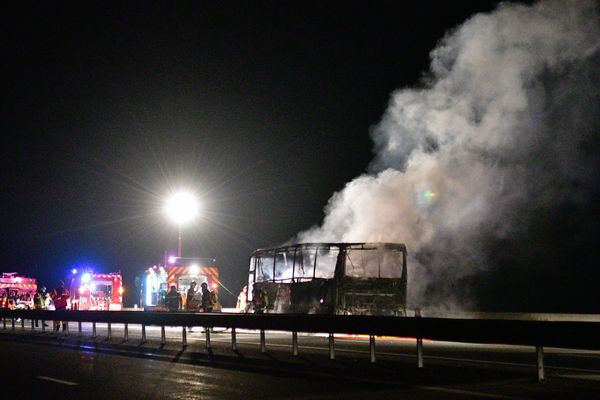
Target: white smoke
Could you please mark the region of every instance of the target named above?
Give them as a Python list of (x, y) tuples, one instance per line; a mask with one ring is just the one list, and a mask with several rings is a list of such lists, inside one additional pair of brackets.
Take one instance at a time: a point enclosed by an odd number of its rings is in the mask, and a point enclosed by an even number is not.
[(371, 131), (377, 154), (369, 173), (356, 178), (329, 200), (322, 225), (299, 234), (297, 240), (303, 242), (328, 241), (377, 241), (406, 243), (410, 256), (410, 304), (459, 302), (468, 308), (468, 300), (462, 294), (448, 297), (459, 292), (461, 279), (486, 268), (491, 261), (486, 253), (486, 239), (509, 237), (527, 223), (529, 211), (559, 203), (563, 197), (578, 196), (571, 188), (585, 181), (583, 170), (587, 167), (580, 157), (582, 144), (595, 135), (584, 120), (597, 111), (600, 37), (597, 3), (583, 0), (540, 2), (533, 5), (503, 4), (490, 14), (477, 14), (445, 37), (431, 53), (431, 70), (422, 88), (396, 90), (382, 121)]

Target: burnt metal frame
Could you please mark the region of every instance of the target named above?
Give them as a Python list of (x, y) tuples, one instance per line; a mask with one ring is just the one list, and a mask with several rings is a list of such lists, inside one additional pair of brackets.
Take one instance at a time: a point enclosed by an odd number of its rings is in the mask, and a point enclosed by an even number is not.
[[(250, 256), (251, 261), (255, 257), (264, 254), (273, 254), (273, 266), (271, 279), (268, 280), (273, 282), (277, 281), (275, 277), (277, 253), (280, 252), (286, 252), (293, 248), (294, 252), (294, 259), (292, 265), (292, 279), (294, 279), (295, 266), (297, 251), (300, 249), (315, 249), (315, 258), (313, 264), (313, 279), (316, 279), (316, 269), (318, 253), (319, 249), (331, 249), (332, 247), (336, 247), (341, 251), (344, 249), (357, 249), (355, 250), (365, 249), (365, 247), (376, 246), (386, 248), (392, 248), (402, 251), (403, 255), (403, 276), (406, 271), (406, 247), (404, 244), (394, 243), (387, 243), (365, 242), (361, 243), (357, 242), (341, 243), (329, 242), (312, 242), (272, 248), (257, 249)], [(254, 282), (256, 282), (256, 277), (257, 265), (254, 265)]]

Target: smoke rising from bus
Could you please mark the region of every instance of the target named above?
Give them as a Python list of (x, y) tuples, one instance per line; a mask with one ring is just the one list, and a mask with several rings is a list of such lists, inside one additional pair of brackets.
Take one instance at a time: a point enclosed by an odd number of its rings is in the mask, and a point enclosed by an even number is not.
[[(543, 1), (532, 5), (502, 4), (491, 13), (475, 15), (444, 37), (432, 51), (430, 70), (424, 77), (420, 87), (399, 89), (392, 94), (388, 109), (371, 132), (376, 154), (368, 173), (358, 177), (332, 196), (327, 206), (323, 223), (299, 234), (299, 242), (376, 241), (405, 243), (409, 251), (409, 295), (412, 306), (462, 307), (494, 306), (493, 297), (510, 273), (525, 274), (534, 270), (541, 276), (550, 276), (546, 283), (553, 288), (570, 254), (577, 252), (598, 228), (598, 222), (586, 222), (586, 213), (595, 209), (593, 194), (598, 195), (598, 146), (600, 91), (600, 36), (598, 3), (584, 1)], [(572, 216), (580, 222), (568, 227), (569, 240), (550, 224), (571, 220)], [(530, 290), (533, 302), (550, 297), (546, 289), (537, 292)], [(505, 300), (504, 307), (518, 306), (518, 300)]]

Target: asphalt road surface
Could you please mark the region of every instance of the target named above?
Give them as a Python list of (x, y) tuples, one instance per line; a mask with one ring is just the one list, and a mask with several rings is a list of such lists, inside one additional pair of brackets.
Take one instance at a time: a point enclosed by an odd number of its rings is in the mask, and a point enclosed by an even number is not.
[(128, 341), (124, 340), (123, 325), (113, 323), (111, 340), (107, 340), (106, 324), (97, 324), (97, 338), (91, 338), (92, 324), (83, 324), (83, 334), (79, 337), (77, 323), (71, 323), (69, 335), (52, 333), (49, 326), (44, 334), (39, 327), (32, 332), (30, 322), (26, 321), (25, 330), (17, 320), (14, 331), (9, 320), (6, 330), (0, 323), (1, 387), (3, 394), (16, 393), (30, 399), (72, 398), (85, 399), (335, 399), (447, 399), (496, 398), (500, 399), (547, 398), (600, 399), (600, 352), (557, 349), (545, 349), (546, 381), (537, 382), (535, 352), (534, 348), (515, 346), (476, 345), (424, 341), (425, 368), (417, 369), (414, 339), (376, 338), (376, 363), (371, 363), (368, 337), (335, 336), (334, 359), (330, 359), (328, 335), (298, 335), (299, 355), (292, 356), (291, 333), (266, 332), (266, 353), (260, 351), (260, 337), (257, 331), (237, 331), (237, 352), (231, 349), (231, 331), (216, 328), (211, 334), (211, 347), (207, 350), (205, 333), (199, 328), (187, 334), (187, 346), (182, 347), (182, 328), (166, 327), (167, 344), (161, 345), (159, 327), (147, 327), (147, 342), (142, 343), (140, 326), (130, 326)]

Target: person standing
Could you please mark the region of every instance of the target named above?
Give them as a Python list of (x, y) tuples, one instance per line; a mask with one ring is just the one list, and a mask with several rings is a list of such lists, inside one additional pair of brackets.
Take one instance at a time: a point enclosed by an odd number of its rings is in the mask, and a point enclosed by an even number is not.
[(166, 305), (169, 311), (171, 312), (175, 312), (181, 309), (182, 304), (182, 300), (181, 296), (177, 291), (177, 287), (174, 285), (172, 285), (169, 292), (167, 293), (166, 298)]
[(202, 295), (201, 300), (202, 304), (203, 312), (212, 312), (213, 310), (213, 304), (211, 292), (208, 288), (207, 282), (203, 282), (201, 285), (201, 291)]
[(237, 299), (236, 309), (239, 310), (244, 310), (246, 309), (247, 301), (247, 286), (244, 286)]
[(197, 294), (196, 285), (197, 285), (195, 281), (191, 282), (190, 287), (187, 292), (186, 303), (186, 310), (195, 312), (198, 310), (199, 306), (197, 299)]
[[(187, 292), (186, 301), (186, 310), (190, 311), (191, 312), (197, 312), (199, 307), (199, 305), (197, 299), (197, 292), (196, 287), (197, 283), (193, 280), (190, 284), (190, 287)], [(192, 326), (188, 326), (188, 331), (192, 333)]]
[[(44, 293), (45, 289), (46, 288), (42, 287), (37, 291), (36, 291), (33, 297), (33, 306), (34, 310), (41, 310), (45, 309), (45, 302)], [(39, 327), (39, 323), (38, 319), (35, 319), (35, 327)], [(44, 326), (49, 326), (45, 323), (44, 321)]]
[(265, 313), (268, 305), (268, 301), (267, 292), (264, 290), (255, 288), (253, 291), (253, 299), (252, 299), (254, 311), (255, 314), (261, 314)]
[[(70, 295), (69, 291), (64, 287), (64, 283), (61, 279), (58, 284), (58, 288), (54, 289), (51, 296), (55, 306), (55, 311), (65, 311), (67, 308)], [(57, 332), (59, 329), (62, 322), (62, 330), (66, 332), (66, 327), (67, 321), (57, 321), (55, 329)]]

